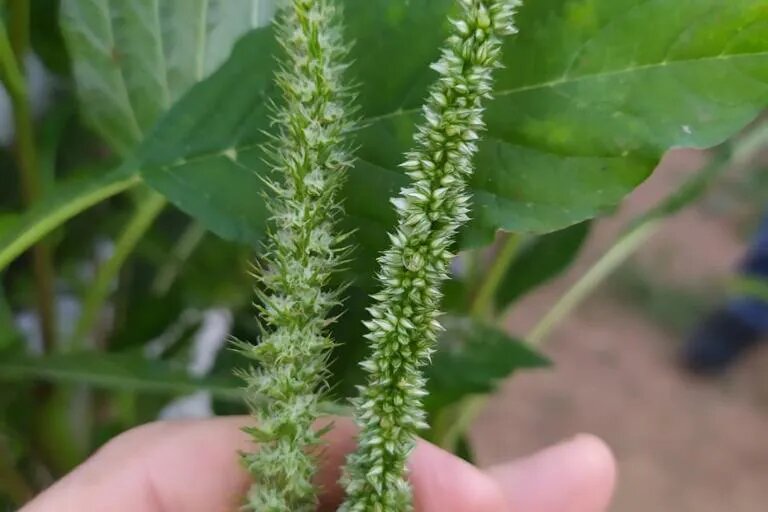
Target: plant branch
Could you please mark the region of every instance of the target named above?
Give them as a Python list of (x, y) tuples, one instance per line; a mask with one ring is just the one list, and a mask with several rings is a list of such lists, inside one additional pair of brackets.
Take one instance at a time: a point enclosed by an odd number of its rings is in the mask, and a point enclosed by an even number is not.
[(15, 505), (21, 506), (28, 501), (34, 496), (34, 492), (25, 479), (15, 466), (5, 436), (0, 433), (0, 492), (6, 494)]
[(137, 174), (125, 175), (120, 172), (112, 172), (104, 177), (104, 183), (87, 192), (61, 202), (56, 203), (52, 201), (36, 205), (33, 209), (26, 212), (16, 227), (10, 230), (10, 236), (6, 236), (0, 244), (0, 272), (20, 255), (38, 242), (45, 236), (71, 218), (98, 203), (133, 187), (142, 182)]
[[(470, 307), (470, 315), (478, 321), (496, 321), (496, 318), (492, 318), (495, 312), (494, 299), (499, 286), (520, 247), (520, 236), (514, 233), (507, 233), (502, 240), (489, 269), (483, 279)], [(488, 399), (487, 395), (471, 395), (441, 411), (436, 418), (432, 429), (433, 433), (433, 441), (440, 447), (452, 452), (455, 450), (461, 437), (468, 429), (475, 418), (483, 408)]]
[(435, 422), (435, 430), (434, 443), (447, 451), (455, 453), (457, 447), (461, 438), (471, 426), (475, 419), (484, 408), (490, 398), (489, 394), (478, 394), (465, 397), (461, 401), (446, 408), (440, 412)]
[(78, 322), (71, 338), (66, 347), (67, 350), (81, 350), (94, 327), (108, 297), (110, 288), (122, 266), (135, 247), (160, 213), (166, 204), (165, 198), (152, 190), (147, 190), (121, 235), (116, 242), (113, 254), (99, 268), (93, 283), (88, 290), (83, 301), (83, 308)]
[[(13, 109), (15, 140), (15, 154), (20, 177), (21, 194), (27, 208), (40, 198), (41, 186), (34, 132), (33, 119), (26, 82), (23, 70), (23, 63), (29, 27), (29, 3), (25, 0), (19, 0), (13, 3), (10, 20), (13, 40), (11, 41), (4, 25), (0, 29), (0, 69)], [(44, 349), (50, 351), (55, 344), (54, 273), (50, 246), (41, 240), (33, 249), (32, 253), (37, 305)]]
[(22, 62), (25, 53), (29, 47), (30, 7), (29, 0), (13, 0), (6, 3), (9, 22), (9, 38), (11, 47), (18, 62)]
[[(714, 179), (730, 167), (731, 162), (744, 162), (759, 148), (754, 137), (747, 137), (744, 144), (748, 144), (751, 149), (747, 150), (745, 145), (738, 144), (733, 151), (729, 144), (723, 145), (717, 150), (709, 163), (656, 205), (630, 222), (626, 230), (612, 247), (597, 260), (593, 265), (554, 305), (528, 334), (527, 341), (534, 346), (540, 345), (557, 325), (566, 317), (612, 273), (658, 231), (668, 217), (678, 212), (703, 194)], [(756, 133), (761, 133), (763, 138), (768, 137), (768, 131), (757, 129)]]
[(471, 316), (478, 320), (487, 319), (489, 315), (493, 314), (495, 294), (506, 272), (518, 251), (520, 243), (520, 236), (514, 233), (507, 233), (504, 236), (488, 271), (485, 275), (472, 303), (470, 311)]
[(526, 338), (529, 344), (536, 346), (540, 345), (556, 326), (620, 265), (625, 261), (655, 233), (661, 227), (663, 219), (659, 218), (636, 226), (620, 237), (618, 241), (566, 292), (544, 316), (530, 332)]
[(181, 268), (204, 238), (207, 231), (205, 227), (199, 222), (193, 220), (178, 240), (171, 252), (171, 255), (158, 272), (151, 286), (153, 293), (161, 296), (166, 294), (171, 288)]

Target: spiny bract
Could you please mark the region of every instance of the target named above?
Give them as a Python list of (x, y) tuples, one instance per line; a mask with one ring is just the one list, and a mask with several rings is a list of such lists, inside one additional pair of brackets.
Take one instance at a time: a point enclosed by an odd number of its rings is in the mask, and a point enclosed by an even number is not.
[(246, 509), (258, 512), (307, 512), (316, 510), (317, 498), (313, 479), (321, 446), (320, 434), (312, 429), (319, 415), (319, 402), (326, 385), (328, 353), (334, 344), (327, 331), (331, 309), (338, 305), (341, 288), (332, 288), (332, 276), (345, 256), (344, 236), (336, 234), (336, 222), (342, 212), (338, 195), (346, 170), (352, 163), (350, 150), (344, 139), (351, 127), (352, 97), (343, 80), (347, 47), (343, 44), (338, 13), (331, 0), (293, 0), (282, 5), (276, 24), (276, 36), (282, 47), (283, 57), (275, 80), (282, 93), (281, 107), (275, 107), (273, 120), (277, 133), (266, 149), (275, 177), (268, 182), (272, 223), (267, 250), (255, 273), (258, 282), (257, 305), (263, 324), (262, 337), (258, 345), (237, 344), (244, 354), (259, 365), (243, 375), (257, 426), (245, 429), (259, 445), (258, 450), (243, 455), (243, 462), (256, 480), (247, 498)]
[(460, 0), (461, 18), (452, 21), (453, 30), (444, 47), (440, 58), (432, 67), (440, 76), (431, 88), (423, 110), (423, 122), (416, 130), (415, 149), (406, 154), (406, 160), (402, 165), (413, 182), (392, 200), (398, 215), (397, 229), (390, 236), (392, 246), (379, 257), (381, 290), (373, 296), (374, 304), (369, 310), (371, 318), (366, 325), (374, 353), (361, 364), (368, 373), (368, 380), (355, 402), (360, 433), (358, 450), (350, 456), (343, 481), (348, 495), (342, 510), (349, 512), (396, 512), (412, 510), (410, 486), (407, 481), (406, 461), (414, 445), (415, 432), (426, 426), (421, 400), (425, 393), (425, 383), (420, 368), (429, 360), (440, 326), (438, 319), (441, 296), (440, 285), (446, 278), (451, 254), (449, 250), (458, 229), (468, 218), (468, 198), (465, 183), (472, 171), (472, 158), (476, 152), (479, 133), (484, 129), (482, 101), (490, 97), (492, 89), (492, 71), (500, 65), (501, 37), (514, 32), (512, 20), (518, 0)]

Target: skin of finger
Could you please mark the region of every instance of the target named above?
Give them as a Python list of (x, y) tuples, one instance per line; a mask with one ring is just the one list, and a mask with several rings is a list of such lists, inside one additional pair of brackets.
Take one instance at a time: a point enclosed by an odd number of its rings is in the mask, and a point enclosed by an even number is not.
[(410, 476), (414, 491), (414, 499), (416, 510), (427, 512), (507, 512), (507, 508), (504, 496), (496, 481), (465, 461), (427, 442), (419, 442), (410, 461)]
[(486, 471), (498, 482), (507, 500), (508, 510), (531, 512), (604, 512), (608, 510), (616, 479), (616, 467), (615, 460), (610, 450), (602, 440), (591, 435), (581, 434), (570, 440), (548, 448), (529, 457), (512, 463), (495, 466)]
[[(235, 452), (251, 447), (247, 436), (239, 430), (248, 418), (237, 417), (190, 422), (159, 422), (146, 425), (125, 433), (109, 443), (84, 464), (26, 507), (22, 512), (44, 512), (64, 510), (97, 510), (155, 512), (183, 510), (193, 512), (230, 512), (236, 510), (249, 483), (249, 476), (236, 462)], [(421, 512), (471, 512), (500, 511), (503, 501), (500, 491), (491, 480), (469, 464), (425, 442), (419, 441), (411, 460), (411, 469), (416, 507)], [(324, 491), (320, 510), (334, 511), (343, 496), (337, 482), (346, 456), (354, 447), (355, 428), (352, 422), (344, 417), (321, 421), (323, 426), (333, 422), (333, 428), (327, 435), (328, 445), (323, 455), (324, 469), (319, 473), (318, 483)]]
[[(113, 440), (87, 462), (25, 508), (22, 512), (44, 512), (64, 510), (100, 510), (142, 512), (190, 511), (229, 512), (237, 510), (245, 490), (249, 484), (249, 477), (236, 462), (234, 452), (251, 447), (246, 435), (239, 430), (248, 418), (237, 417), (189, 422), (158, 422), (134, 429)], [(414, 485), (414, 497), (418, 512), (477, 512), (506, 510), (501, 491), (494, 481), (470, 465), (430, 444), (420, 440), (411, 459), (411, 478)], [(335, 418), (333, 429), (327, 436), (329, 443), (324, 456), (325, 468), (320, 473), (319, 483), (324, 490), (321, 510), (336, 510), (342, 494), (336, 482), (346, 455), (354, 446), (354, 426), (349, 419)], [(514, 466), (494, 468), (498, 480), (505, 483)], [(516, 489), (512, 494), (519, 500), (526, 489)], [(554, 494), (563, 486), (553, 481)], [(533, 512), (538, 512), (539, 508), (521, 508)]]
[(237, 504), (247, 486), (247, 476), (236, 460), (237, 451), (249, 448), (248, 437), (238, 429), (245, 424), (243, 418), (223, 418), (206, 421), (178, 421), (156, 422), (133, 429), (113, 439), (86, 462), (61, 480), (20, 512), (50, 512), (62, 510), (108, 510), (116, 512), (163, 512), (175, 510), (226, 512), (237, 510)]

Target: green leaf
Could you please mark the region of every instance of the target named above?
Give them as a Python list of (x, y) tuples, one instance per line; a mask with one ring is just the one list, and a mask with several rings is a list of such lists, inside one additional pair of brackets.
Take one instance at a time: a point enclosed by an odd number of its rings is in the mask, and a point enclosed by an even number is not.
[[(724, 140), (749, 122), (768, 102), (768, 11), (761, 0), (689, 0), (673, 3), (657, 0), (539, 0), (525, 3), (518, 18), (520, 33), (504, 48), (505, 68), (498, 73), (496, 98), (487, 109), (488, 127), (470, 186), (474, 198), (473, 219), (463, 236), (464, 247), (487, 242), (497, 228), (538, 234), (554, 231), (590, 218), (613, 207), (649, 174), (665, 150), (677, 146), (709, 146)], [(252, 243), (262, 236), (266, 213), (260, 196), (264, 191), (260, 176), (266, 172), (258, 147), (268, 126), (265, 100), (272, 96), (270, 62), (274, 44), (269, 30), (261, 30), (243, 39), (220, 71), (190, 90), (159, 123), (136, 158), (148, 183), (220, 236)], [(409, 145), (425, 87), (435, 77), (428, 68), (446, 31), (440, 23), (452, 3), (448, 0), (424, 0), (411, 9), (406, 0), (345, 1), (345, 18), (349, 40), (356, 40), (351, 74), (360, 84), (362, 127), (357, 133), (359, 162), (349, 174), (345, 206), (360, 249), (354, 260), (358, 272), (370, 277), (374, 254), (386, 246), (385, 231), (392, 226), (392, 209), (387, 202), (406, 181), (397, 166)]]
[(167, 395), (177, 395), (203, 390), (208, 391), (218, 398), (239, 399), (241, 394), (237, 380), (232, 377), (214, 377), (198, 378), (190, 377), (183, 366), (157, 360), (151, 360), (135, 355), (83, 352), (79, 353), (49, 355), (42, 357), (7, 355), (0, 357), (0, 380), (12, 381), (42, 380), (56, 383), (85, 384), (104, 389)]
[(126, 167), (121, 167), (106, 173), (93, 173), (86, 178), (80, 178), (61, 183), (30, 209), (15, 219), (10, 225), (4, 226), (0, 234), (0, 270), (4, 269), (13, 260), (51, 231), (70, 218), (97, 203), (129, 188), (141, 182), (136, 172)]
[(458, 401), (467, 395), (478, 394), (487, 394), (494, 391), (500, 381), (519, 369), (543, 367), (549, 364), (548, 360), (520, 341), (512, 338), (499, 329), (475, 322), (467, 318), (447, 317), (444, 322), (446, 329), (441, 338), (438, 350), (433, 357), (432, 363), (426, 370), (429, 394), (425, 399), (425, 409), (433, 412)]
[(199, 218), (205, 226), (224, 238), (256, 243), (263, 233), (266, 210), (263, 199), (264, 184), (256, 170), (263, 173), (262, 153), (258, 145), (264, 141), (267, 118), (266, 101), (272, 88), (273, 46), (272, 28), (255, 30), (243, 38), (235, 47), (232, 58), (208, 79), (195, 86), (164, 117), (138, 150), (135, 165), (145, 167), (142, 174), (146, 182), (166, 196), (181, 209)]
[(496, 309), (500, 311), (527, 292), (553, 278), (568, 267), (574, 261), (589, 233), (589, 222), (583, 222), (567, 228), (538, 237), (523, 247), (508, 269), (497, 290), (496, 297)]
[(133, 0), (129, 1), (99, 0), (62, 0), (60, 17), (62, 30), (72, 61), (80, 99), (89, 122), (121, 154), (133, 149), (159, 117), (194, 83), (209, 75), (226, 59), (235, 41), (250, 29), (263, 25), (271, 18), (273, 0)]

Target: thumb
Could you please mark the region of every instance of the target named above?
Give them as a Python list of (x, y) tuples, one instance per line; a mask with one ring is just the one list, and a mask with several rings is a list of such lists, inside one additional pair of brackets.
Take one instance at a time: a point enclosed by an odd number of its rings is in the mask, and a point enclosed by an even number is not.
[(507, 500), (509, 510), (539, 512), (604, 512), (608, 507), (616, 479), (615, 461), (609, 449), (604, 442), (594, 436), (581, 434), (572, 439), (546, 449), (526, 458), (490, 468), (487, 471), (500, 485)]
[(461, 459), (425, 441), (419, 441), (410, 461), (410, 479), (413, 487), (415, 508), (418, 512), (506, 512), (507, 508), (504, 496), (495, 480), (478, 469)]

